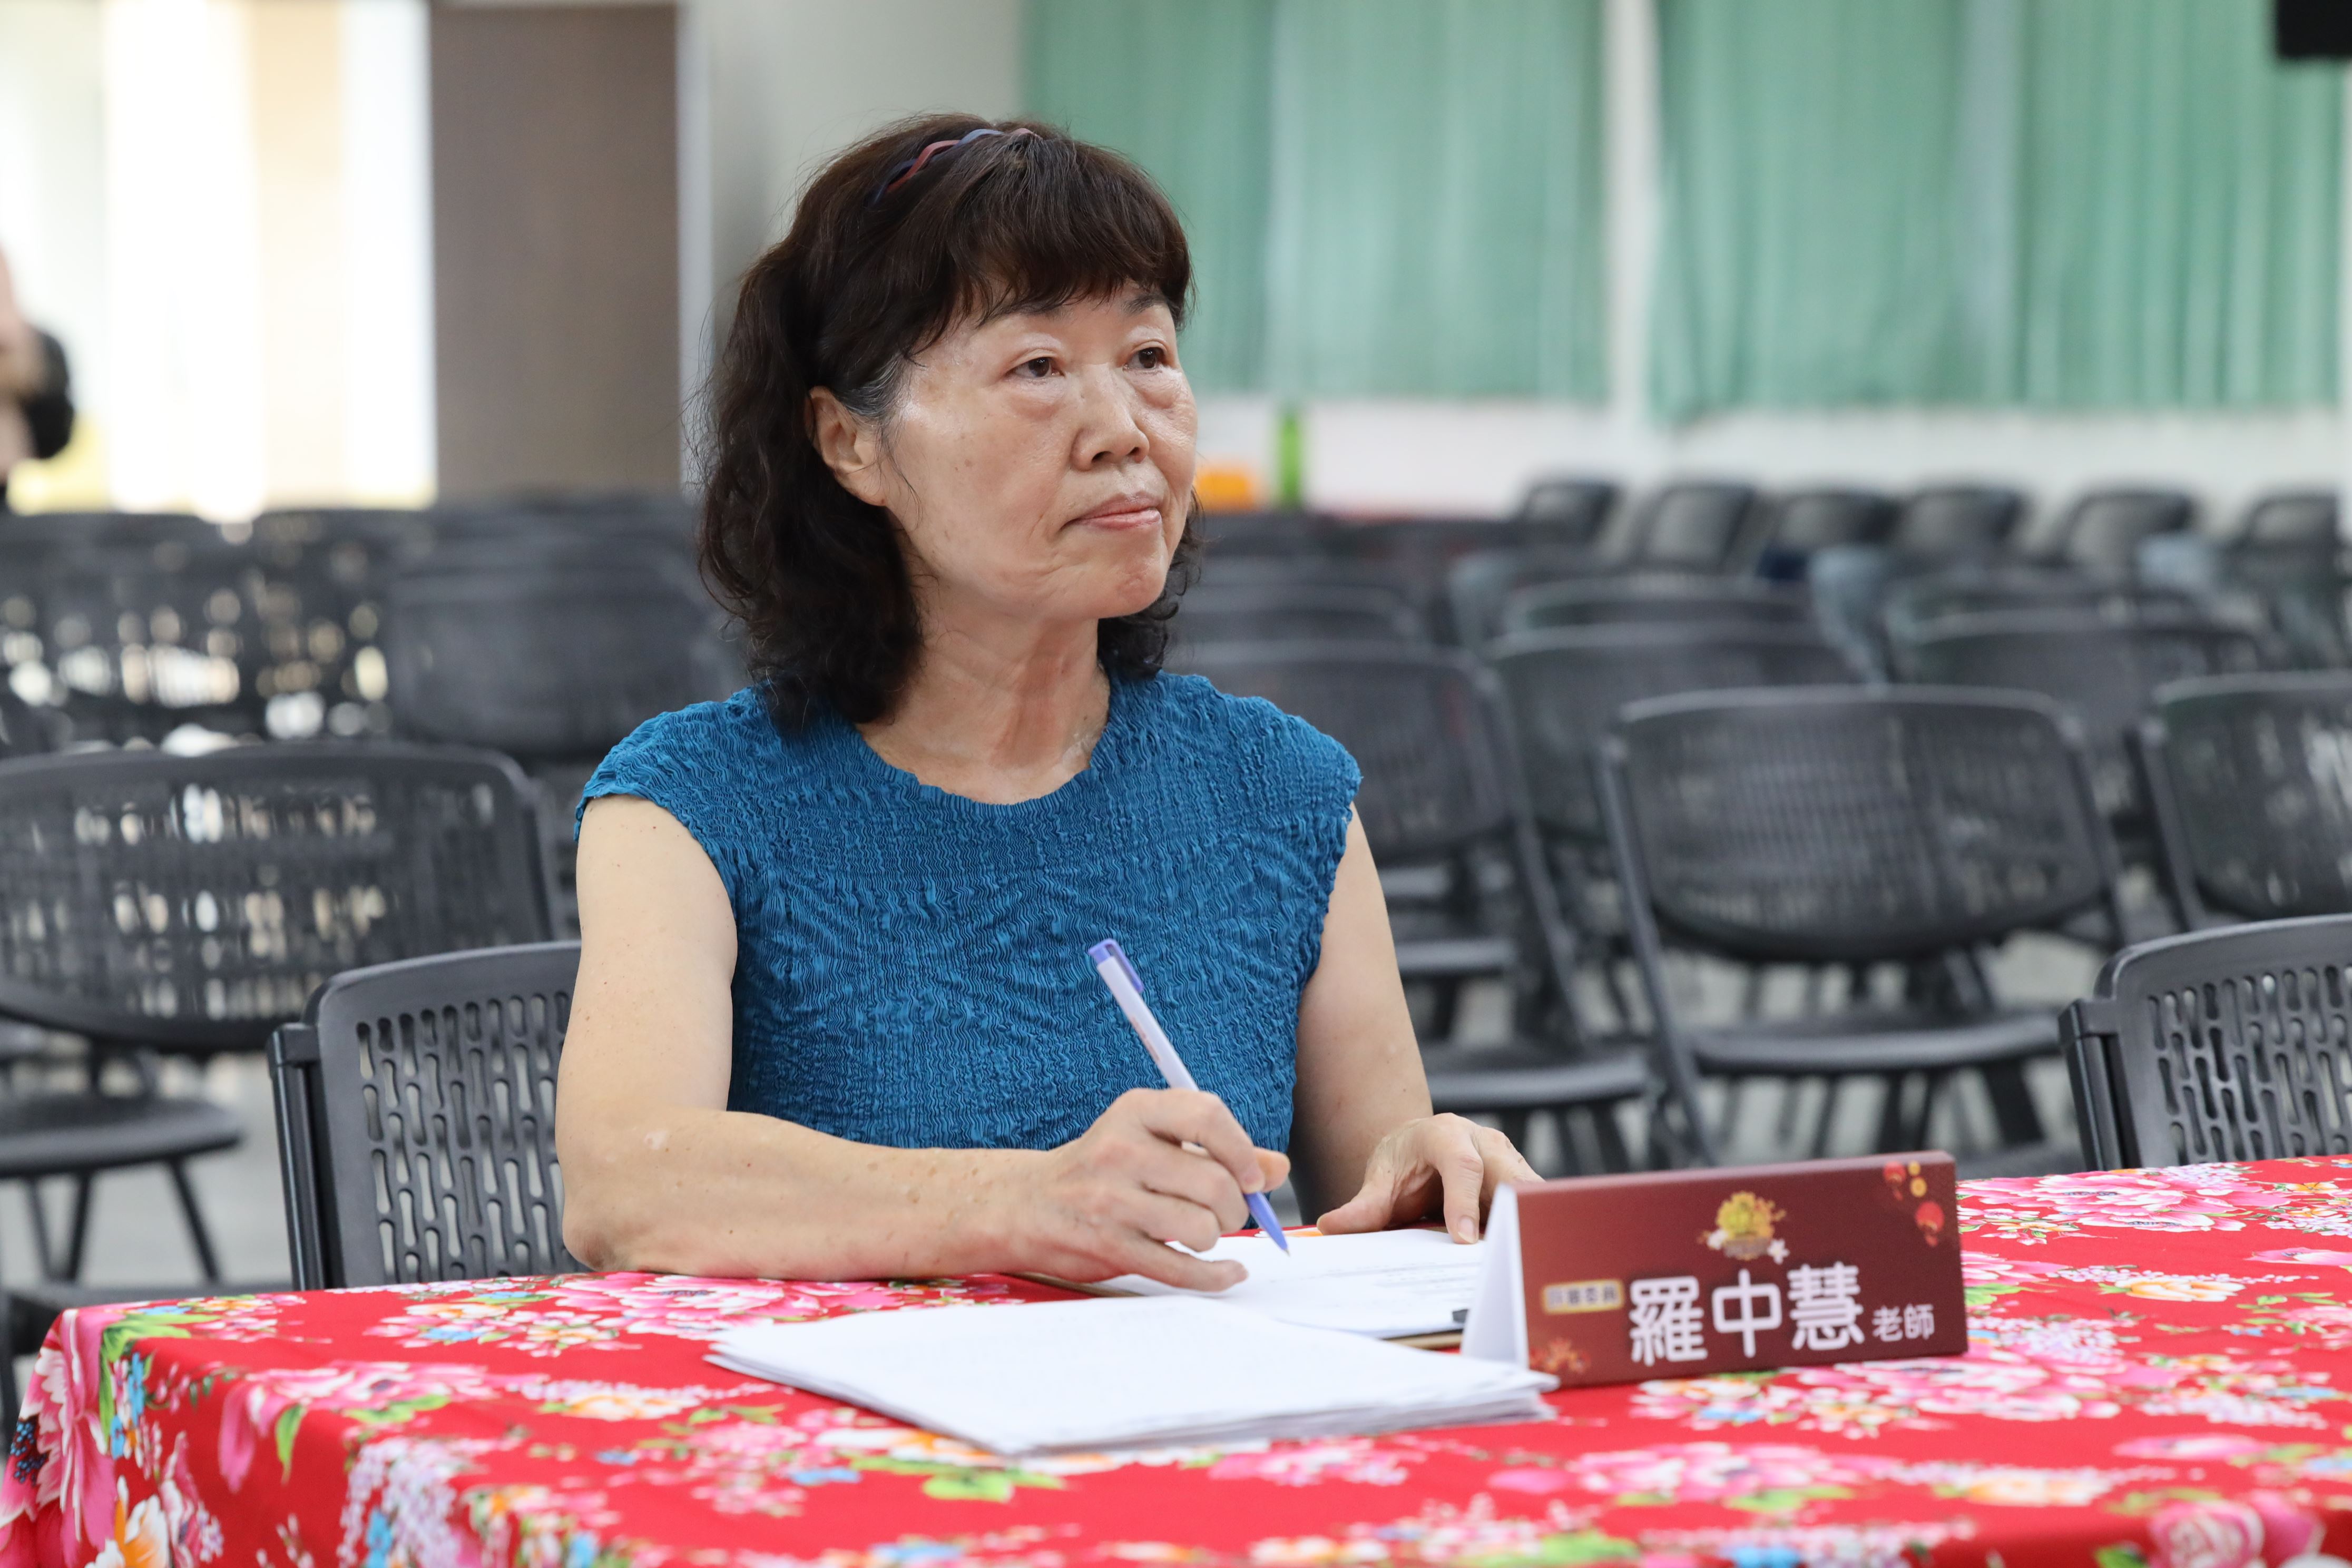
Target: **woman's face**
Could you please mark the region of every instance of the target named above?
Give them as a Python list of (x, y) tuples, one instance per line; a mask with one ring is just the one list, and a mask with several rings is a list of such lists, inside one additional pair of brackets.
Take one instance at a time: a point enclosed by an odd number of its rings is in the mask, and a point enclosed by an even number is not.
[(826, 458), (853, 495), (887, 509), (900, 526), (919, 584), (934, 605), (948, 597), (1011, 619), (1087, 622), (1134, 613), (1156, 601), (1184, 524), (1193, 477), (1196, 413), (1167, 304), (1152, 293), (1077, 300), (1059, 309), (959, 324), (908, 367), (896, 409), (878, 430), (847, 416), (827, 393), (817, 395), (818, 440)]

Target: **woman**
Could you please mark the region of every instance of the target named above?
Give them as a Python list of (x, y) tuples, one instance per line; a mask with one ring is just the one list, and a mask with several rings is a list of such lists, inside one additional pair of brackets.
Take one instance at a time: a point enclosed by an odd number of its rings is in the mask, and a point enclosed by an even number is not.
[[(1436, 1217), (1470, 1240), (1496, 1184), (1533, 1175), (1502, 1134), (1431, 1110), (1344, 751), (1298, 721), (1156, 668), (1197, 544), (1190, 518), (1196, 413), (1176, 352), (1190, 267), (1180, 223), (1150, 179), (1119, 157), (1040, 127), (940, 115), (897, 125), (839, 157), (812, 183), (788, 235), (748, 273), (719, 374), (702, 549), (707, 574), (743, 623), (755, 687), (649, 722), (614, 751), (586, 788), (577, 862), (583, 956), (560, 1082), (566, 1243), (591, 1265), (718, 1274), (845, 1279), (1032, 1269), (1085, 1280), (1134, 1271), (1181, 1286), (1223, 1288), (1243, 1270), (1186, 1255), (1246, 1223), (1244, 1197), (1291, 1177), (1327, 1231), (1363, 1230)], [(1085, 955), (1102, 938), (1119, 939), (1202, 1091), (1166, 1090)]]

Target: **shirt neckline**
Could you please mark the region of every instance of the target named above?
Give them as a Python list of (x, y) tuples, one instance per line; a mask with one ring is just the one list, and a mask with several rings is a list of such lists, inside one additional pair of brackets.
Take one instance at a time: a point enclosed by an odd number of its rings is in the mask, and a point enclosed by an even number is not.
[(836, 712), (827, 715), (840, 744), (852, 753), (851, 765), (873, 777), (894, 792), (929, 805), (971, 816), (1003, 821), (1017, 814), (1042, 814), (1081, 805), (1102, 789), (1125, 762), (1126, 745), (1138, 694), (1130, 689), (1140, 684), (1110, 675), (1107, 720), (1084, 767), (1046, 794), (1011, 803), (982, 801), (932, 785), (880, 756), (856, 725)]

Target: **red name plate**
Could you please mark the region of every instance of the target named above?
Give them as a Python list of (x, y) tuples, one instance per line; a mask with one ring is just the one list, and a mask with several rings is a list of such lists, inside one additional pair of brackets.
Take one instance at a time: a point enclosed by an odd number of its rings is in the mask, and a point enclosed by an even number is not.
[(1533, 1184), (1498, 1190), (1490, 1215), (1486, 1268), (1465, 1331), (1462, 1353), (1535, 1367), (1573, 1386), (1798, 1365), (1964, 1353), (1967, 1336), (1952, 1159), (1931, 1152), (1742, 1168), (1678, 1171)]

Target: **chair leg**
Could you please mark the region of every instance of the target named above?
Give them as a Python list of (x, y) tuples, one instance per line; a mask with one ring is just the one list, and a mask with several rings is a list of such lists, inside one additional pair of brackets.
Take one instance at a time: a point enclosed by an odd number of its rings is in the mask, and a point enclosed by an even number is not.
[(38, 1180), (27, 1179), (25, 1184), (29, 1225), (41, 1276), (46, 1279), (56, 1280), (59, 1276)]
[(1992, 1107), (2000, 1139), (2004, 1147), (2042, 1142), (2047, 1136), (2046, 1128), (2032, 1097), (2026, 1075), (2027, 1063), (2018, 1061), (1990, 1064), (1979, 1070)]
[(75, 1177), (74, 1197), (64, 1279), (78, 1282), (85, 1261), (95, 1176), (86, 1173)]
[[(1588, 1107), (1587, 1112), (1603, 1170), (1610, 1173), (1630, 1172), (1634, 1168), (1617, 1120), (1617, 1106), (1612, 1102)], [(1563, 1115), (1561, 1121), (1564, 1144), (1566, 1141), (1567, 1121)]]
[(222, 1279), (212, 1241), (183, 1161), (173, 1160), (168, 1164), (193, 1247), (196, 1253), (202, 1277), (207, 1284), (218, 1284)]
[(1914, 1075), (1905, 1073), (1889, 1075), (1885, 1080), (1885, 1094), (1882, 1103), (1875, 1148), (1877, 1152), (1892, 1152), (1906, 1150), (1909, 1121), (1905, 1110)]
[(1787, 1146), (1797, 1137), (1799, 1114), (1803, 1089), (1809, 1079), (1791, 1077), (1780, 1079), (1782, 1092), (1777, 1110), (1774, 1131), (1775, 1146)]
[(1823, 1079), (1823, 1099), (1817, 1117), (1810, 1157), (1816, 1159), (1824, 1158), (1832, 1131), (1835, 1115), (1844, 1081), (1841, 1077), (1828, 1077)]

